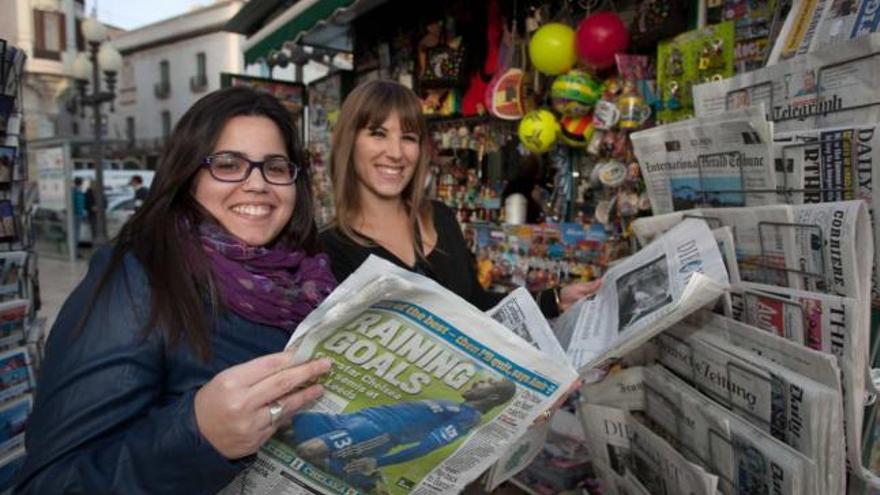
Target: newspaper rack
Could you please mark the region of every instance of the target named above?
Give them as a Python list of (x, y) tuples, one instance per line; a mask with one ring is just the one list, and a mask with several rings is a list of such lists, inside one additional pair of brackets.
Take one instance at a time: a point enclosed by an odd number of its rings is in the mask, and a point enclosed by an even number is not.
[[(880, 105), (880, 100), (858, 104), (833, 110), (824, 110), (805, 115), (794, 115), (786, 117), (772, 118), (775, 98), (773, 80), (762, 82), (728, 91), (725, 95), (725, 111), (738, 108), (744, 105), (733, 105), (732, 102), (737, 100), (736, 95), (746, 93), (748, 104), (754, 104), (764, 101), (765, 97), (756, 101), (755, 96), (758, 88), (768, 87), (766, 100), (769, 104), (765, 107), (767, 112), (768, 120), (776, 122), (798, 119), (817, 115), (862, 109)], [(880, 56), (880, 51), (823, 65), (815, 69), (816, 77), (816, 101), (823, 101), (823, 76), (827, 70), (836, 68), (859, 62)]]

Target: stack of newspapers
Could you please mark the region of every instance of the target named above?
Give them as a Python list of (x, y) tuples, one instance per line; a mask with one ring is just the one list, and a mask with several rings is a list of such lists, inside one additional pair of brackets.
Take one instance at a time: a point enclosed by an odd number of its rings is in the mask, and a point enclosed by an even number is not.
[[(598, 294), (577, 304), (551, 325), (542, 315), (531, 294), (524, 289), (515, 290), (490, 311), (484, 313), (430, 279), (372, 257), (338, 287), (295, 331), (289, 344), (296, 347), (294, 363), (325, 357), (334, 362), (331, 372), (320, 380), (326, 393), (313, 404), (296, 414), (260, 451), (254, 465), (242, 473), (223, 493), (311, 493), (432, 494), (457, 493), (481, 476), (491, 489), (526, 468), (543, 450), (548, 438), (583, 438), (575, 415), (541, 422), (575, 388), (579, 377), (591, 377), (706, 305), (712, 305), (729, 291), (728, 273), (715, 235), (703, 219), (687, 219), (656, 238), (639, 252), (608, 270)], [(646, 433), (640, 445), (648, 459), (668, 455), (658, 437)]]
[[(880, 73), (880, 34), (862, 34), (876, 30), (876, 21), (870, 30), (859, 32), (852, 30), (866, 25), (860, 19), (877, 17), (877, 2), (858, 2), (861, 6), (842, 18), (833, 20), (831, 5), (839, 2), (801, 2), (801, 7), (793, 8), (787, 27), (794, 18), (809, 20), (810, 31), (792, 30), (807, 40), (794, 41), (787, 51), (778, 46), (773, 51), (790, 53), (774, 65), (721, 81), (695, 86), (693, 92), (697, 120), (718, 120), (735, 113), (761, 107), (772, 127), (772, 156), (778, 202), (796, 205), (835, 201), (862, 200), (872, 213), (880, 200), (873, 192), (873, 178), (880, 173), (880, 131), (880, 94), (876, 86)], [(880, 303), (880, 287), (876, 271), (871, 292), (873, 303)], [(828, 26), (837, 26), (839, 36), (828, 38)], [(880, 235), (876, 215), (874, 219), (874, 236)], [(753, 183), (747, 189), (764, 189), (764, 184)], [(875, 258), (875, 270), (880, 269), (880, 258)], [(745, 206), (758, 205), (748, 201)]]
[[(805, 473), (821, 478), (809, 484), (821, 493), (843, 493), (847, 467), (859, 479), (872, 483), (877, 479), (862, 466), (861, 440), (865, 407), (869, 396), (875, 393), (868, 362), (870, 297), (873, 238), (867, 206), (862, 200), (812, 204), (687, 210), (637, 220), (633, 226), (636, 236), (644, 243), (682, 222), (701, 217), (714, 226), (727, 261), (733, 256), (736, 270), (731, 270), (731, 291), (716, 310), (726, 316), (702, 314), (654, 339), (654, 356), (660, 365), (645, 372), (646, 399), (661, 397), (668, 403), (671, 399), (651, 380), (671, 374), (677, 379), (664, 381), (664, 385), (685, 383), (695, 392), (811, 461)], [(743, 476), (726, 479), (723, 472), (711, 470), (720, 476), (720, 487)], [(656, 405), (646, 405), (649, 417), (658, 423)], [(684, 449), (690, 440), (678, 438)], [(708, 462), (698, 450), (695, 458)], [(734, 233), (732, 240), (721, 232)]]

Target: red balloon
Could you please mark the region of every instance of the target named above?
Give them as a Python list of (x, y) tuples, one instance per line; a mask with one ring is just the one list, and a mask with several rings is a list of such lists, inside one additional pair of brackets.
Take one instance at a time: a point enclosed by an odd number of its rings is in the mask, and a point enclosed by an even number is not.
[(576, 32), (576, 49), (578, 57), (592, 69), (603, 69), (609, 67), (615, 63), (615, 54), (625, 52), (629, 43), (629, 35), (626, 27), (618, 15), (612, 12), (600, 12), (589, 16), (581, 21)]

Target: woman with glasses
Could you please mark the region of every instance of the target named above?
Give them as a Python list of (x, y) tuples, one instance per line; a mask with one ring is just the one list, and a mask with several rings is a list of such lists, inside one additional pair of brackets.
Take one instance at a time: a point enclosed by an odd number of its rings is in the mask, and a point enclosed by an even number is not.
[[(331, 227), (320, 234), (337, 279), (342, 281), (373, 253), (402, 267), (428, 276), (482, 310), (488, 310), (505, 296), (484, 290), (478, 283), (473, 256), (468, 249), (459, 225), (452, 211), (440, 202), (430, 201), (425, 194), (430, 158), (429, 135), (419, 100), (411, 90), (393, 81), (370, 81), (354, 89), (343, 103), (333, 136), (330, 166), (333, 183), (336, 215)], [(546, 316), (555, 316), (579, 299), (598, 290), (598, 283), (575, 283), (562, 288), (545, 291), (536, 296)]]
[(198, 101), (180, 120), (164, 150), (149, 197), (122, 230), (113, 245), (96, 252), (87, 275), (65, 303), (49, 336), (26, 437), (27, 459), (17, 478), (17, 493), (216, 493), (252, 462), (257, 449), (299, 409), (323, 393), (313, 382), (330, 368), (325, 360), (292, 366), (290, 352), (281, 352), (294, 328), (336, 285), (325, 256), (318, 254), (309, 181), (290, 116), (273, 97), (239, 87), (214, 92)]

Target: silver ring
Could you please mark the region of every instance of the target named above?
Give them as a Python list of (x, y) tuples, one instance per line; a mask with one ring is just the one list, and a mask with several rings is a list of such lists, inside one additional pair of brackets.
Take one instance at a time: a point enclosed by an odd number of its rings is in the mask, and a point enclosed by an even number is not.
[(279, 401), (274, 401), (269, 407), (268, 409), (271, 427), (276, 427), (282, 415), (284, 407)]

